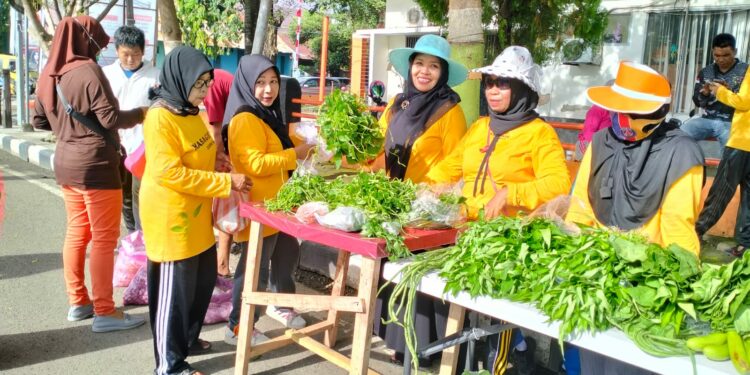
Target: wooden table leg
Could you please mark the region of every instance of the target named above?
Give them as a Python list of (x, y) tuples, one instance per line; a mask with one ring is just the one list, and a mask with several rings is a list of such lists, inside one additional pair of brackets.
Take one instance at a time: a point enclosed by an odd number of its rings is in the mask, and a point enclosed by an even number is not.
[[(343, 250), (339, 250), (338, 255), (335, 275), (331, 292), (331, 296), (344, 296), (346, 284), (349, 262), (351, 253)], [(331, 309), (328, 313), (327, 321), (332, 324), (331, 328), (325, 332), (324, 339), (324, 344), (331, 349), (336, 343), (337, 335), (339, 312), (337, 310)]]
[(261, 223), (252, 220), (250, 230), (250, 238), (248, 244), (243, 292), (240, 317), (237, 350), (235, 365), (235, 375), (246, 375), (248, 371), (250, 355), (251, 355), (251, 339), (254, 326), (254, 318), (255, 306), (251, 304), (244, 298), (244, 294), (253, 291), (257, 291), (258, 285), (262, 246), (263, 242), (262, 229), (263, 227)]
[(358, 291), (358, 296), (363, 299), (365, 306), (365, 312), (361, 314), (356, 314), (355, 319), (352, 345), (351, 364), (350, 374), (362, 375), (368, 373), (369, 364), (373, 317), (373, 311), (376, 301), (377, 283), (379, 275), (380, 265), (381, 260), (363, 256), (362, 258)]
[[(451, 303), (446, 328), (446, 336), (459, 332), (464, 327), (465, 308), (455, 303)], [(439, 373), (441, 375), (449, 375), (454, 374), (457, 364), (459, 350), (460, 346), (456, 345), (442, 351), (442, 358)]]

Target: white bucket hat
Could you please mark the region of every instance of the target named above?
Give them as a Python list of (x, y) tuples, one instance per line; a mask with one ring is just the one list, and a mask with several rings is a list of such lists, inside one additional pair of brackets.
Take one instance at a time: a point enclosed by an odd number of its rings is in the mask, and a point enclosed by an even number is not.
[(509, 46), (500, 55), (496, 57), (492, 64), (481, 68), (473, 69), (474, 72), (492, 75), (499, 77), (518, 79), (523, 82), (538, 94), (540, 93), (542, 72), (540, 66), (535, 64), (529, 51), (525, 47), (517, 46)]

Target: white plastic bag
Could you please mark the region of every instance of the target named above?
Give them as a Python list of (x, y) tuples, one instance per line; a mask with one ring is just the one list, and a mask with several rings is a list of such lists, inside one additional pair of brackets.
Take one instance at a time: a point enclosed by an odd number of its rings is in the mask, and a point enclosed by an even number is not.
[(308, 224), (315, 223), (316, 219), (315, 215), (323, 216), (329, 213), (329, 208), (327, 203), (323, 202), (309, 202), (300, 206), (297, 210), (295, 214), (295, 218), (304, 224)]
[(322, 216), (317, 214), (314, 214), (319, 224), (323, 226), (348, 232), (357, 232), (361, 230), (363, 225), (365, 222), (365, 215), (359, 208), (341, 206), (335, 209), (327, 214)]
[(302, 120), (296, 125), (295, 129), (295, 133), (299, 138), (303, 140), (308, 144), (317, 144), (319, 131), (316, 122), (307, 120)]
[(229, 197), (225, 198), (214, 198), (212, 208), (212, 210), (214, 225), (217, 229), (229, 234), (234, 234), (243, 230), (248, 224), (248, 220), (240, 216), (240, 204), (246, 201), (246, 195), (242, 193), (232, 190)]

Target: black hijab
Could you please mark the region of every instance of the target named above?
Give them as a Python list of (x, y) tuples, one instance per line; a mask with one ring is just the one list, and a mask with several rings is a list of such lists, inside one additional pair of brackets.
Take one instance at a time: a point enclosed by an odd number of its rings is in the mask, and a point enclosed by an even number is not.
[(280, 83), (279, 71), (269, 59), (259, 54), (244, 55), (240, 60), (238, 68), (230, 90), (224, 115), (222, 132), (226, 139), (228, 126), (232, 118), (237, 114), (247, 112), (253, 114), (270, 127), (280, 140), (284, 149), (293, 148), (294, 146), (288, 134), (288, 129), (283, 123), (280, 105), (280, 95), (278, 95), (270, 107), (265, 106), (254, 96), (257, 78), (269, 69), (273, 69)]
[(703, 153), (697, 143), (672, 122), (663, 122), (651, 135), (640, 141), (630, 142), (619, 140), (612, 129), (595, 133), (591, 145), (591, 168), (588, 189), (588, 197), (597, 220), (607, 226), (612, 226), (625, 230), (640, 228), (648, 222), (660, 208), (665, 195), (675, 181), (682, 177), (690, 168), (704, 163)]
[(213, 80), (213, 68), (207, 57), (198, 50), (188, 46), (179, 46), (170, 52), (166, 57), (160, 73), (160, 86), (149, 90), (149, 99), (157, 101), (156, 105), (163, 104), (174, 113), (181, 116), (194, 115), (199, 114), (199, 109), (188, 101), (191, 89), (195, 83), (204, 73), (209, 72)]
[[(521, 81), (516, 79), (509, 79), (511, 92), (510, 102), (507, 110), (502, 113), (498, 113), (489, 108), (490, 120), (490, 128), (494, 135), (492, 140), (486, 149), (485, 154), (478, 171), (474, 186), (473, 195), (476, 196), (478, 187), (479, 187), (480, 193), (484, 194), (484, 187), (489, 165), (489, 159), (493, 152), (500, 137), (507, 132), (530, 122), (539, 117), (538, 113), (535, 110), (538, 104), (539, 98), (538, 94), (527, 85)], [(481, 175), (481, 186), (478, 185)]]
[(444, 60), (439, 58), (441, 69), (440, 77), (434, 88), (426, 92), (419, 91), (414, 85), (411, 78), (411, 64), (418, 53), (413, 53), (409, 59), (410, 66), (406, 80), (406, 91), (397, 96), (390, 110), (389, 124), (385, 142), (386, 170), (391, 178), (403, 179), (405, 175), (414, 142), (437, 120), (460, 101), (460, 97), (447, 84), (449, 76), (449, 64)]

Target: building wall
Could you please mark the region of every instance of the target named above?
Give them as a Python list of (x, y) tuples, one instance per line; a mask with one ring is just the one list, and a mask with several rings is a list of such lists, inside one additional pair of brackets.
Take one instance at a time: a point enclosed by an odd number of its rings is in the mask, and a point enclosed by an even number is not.
[(539, 112), (544, 116), (569, 119), (583, 119), (590, 105), (585, 96), (585, 89), (590, 86), (601, 85), (614, 78), (620, 61), (625, 60), (642, 62), (645, 44), (645, 38), (648, 16), (647, 12), (633, 12), (631, 16), (631, 22), (628, 29), (630, 36), (629, 44), (603, 44), (601, 65), (567, 65), (557, 62), (543, 66), (543, 92), (549, 95), (549, 101), (539, 107)]

